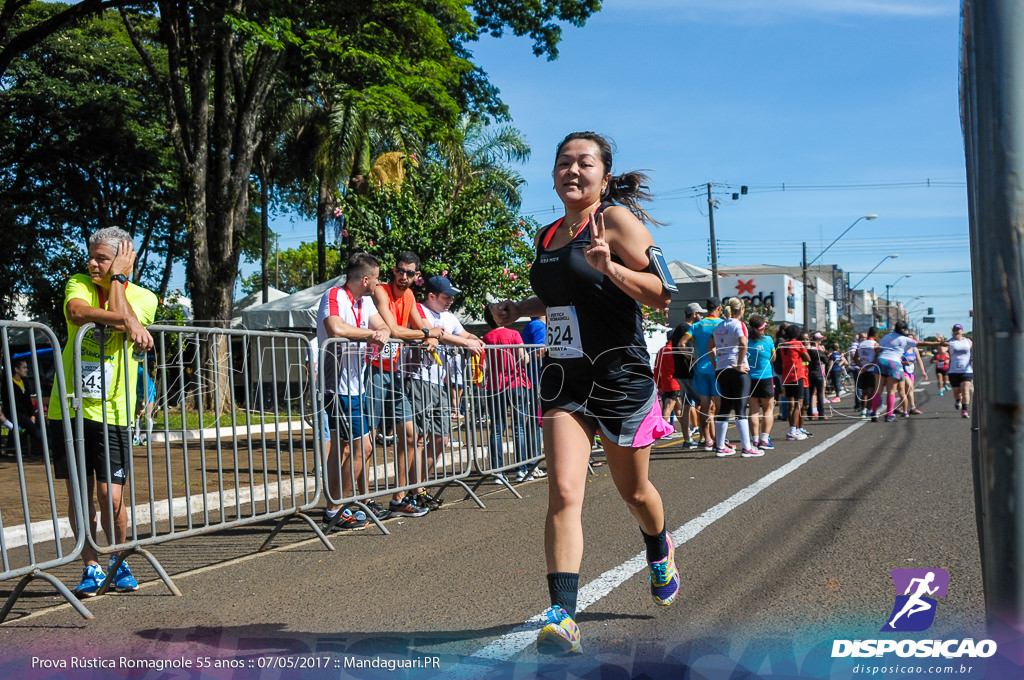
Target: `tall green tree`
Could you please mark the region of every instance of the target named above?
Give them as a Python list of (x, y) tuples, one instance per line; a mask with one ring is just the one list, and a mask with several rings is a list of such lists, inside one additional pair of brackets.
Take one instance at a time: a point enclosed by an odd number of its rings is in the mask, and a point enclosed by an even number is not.
[[(136, 280), (162, 294), (166, 291), (173, 263), (185, 253), (176, 229), (183, 218), (178, 170), (166, 137), (167, 124), (156, 91), (142, 70), (140, 61), (117, 15), (112, 13), (87, 20), (32, 47), (0, 77), (0, 192), (4, 197), (4, 235), (19, 242), (0, 251), (0, 282), (7, 296), (32, 290), (31, 309), (44, 318), (61, 307), (64, 281), (69, 273), (84, 270), (84, 242), (89, 233), (103, 226), (121, 226), (134, 235), (138, 248)], [(41, 24), (62, 11), (60, 5), (37, 2), (23, 9), (18, 18), (30, 24)]]
[[(268, 271), (270, 282), (277, 289), (290, 294), (314, 285), (318, 276), (318, 256), (316, 244), (303, 242), (297, 248), (281, 250), (274, 256)], [(343, 265), (339, 253), (335, 248), (327, 251), (326, 275), (327, 279), (333, 278), (343, 273)], [(261, 289), (262, 282), (262, 272), (256, 272), (242, 279), (241, 288), (247, 295)]]
[(344, 210), (347, 217), (343, 256), (362, 249), (380, 258), (384, 269), (391, 267), (397, 254), (410, 248), (421, 257), (423, 276), (446, 275), (463, 293), (453, 306), (477, 317), (482, 313), (482, 306), (488, 299), (521, 297), (529, 292), (529, 265), (533, 257), (533, 238), (538, 224), (518, 215), (483, 182), (475, 180), (456, 191), (456, 180), (443, 166), (429, 165), (409, 174), (401, 185), (385, 185), (363, 194), (348, 194)]

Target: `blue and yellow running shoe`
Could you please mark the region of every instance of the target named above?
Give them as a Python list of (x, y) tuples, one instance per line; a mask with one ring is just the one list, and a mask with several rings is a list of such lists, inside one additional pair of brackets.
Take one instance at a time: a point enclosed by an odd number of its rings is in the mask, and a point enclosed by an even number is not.
[(581, 637), (577, 624), (561, 606), (554, 605), (543, 613), (544, 626), (538, 636), (538, 650), (550, 653), (581, 653)]
[(670, 605), (676, 597), (680, 589), (680, 578), (674, 563), (674, 546), (671, 536), (666, 533), (666, 540), (668, 544), (668, 555), (661, 560), (649, 563), (650, 569), (650, 587), (652, 596), (656, 604), (664, 606)]

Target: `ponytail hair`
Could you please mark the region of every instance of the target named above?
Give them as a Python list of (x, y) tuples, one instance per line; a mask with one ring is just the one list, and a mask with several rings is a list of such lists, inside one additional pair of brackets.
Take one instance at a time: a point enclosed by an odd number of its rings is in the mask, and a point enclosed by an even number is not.
[(767, 321), (764, 316), (754, 313), (748, 320), (748, 334), (753, 341), (760, 340), (765, 334), (765, 330), (767, 325)]
[(744, 307), (743, 301), (737, 297), (733, 297), (728, 299), (723, 307), (723, 310), (728, 309), (728, 318), (739, 318)]
[[(640, 204), (641, 201), (651, 201), (652, 197), (649, 188), (650, 178), (642, 172), (634, 171), (611, 176), (601, 198), (613, 202), (627, 208), (643, 223), (660, 226), (665, 223), (656, 220), (649, 215)], [(565, 144), (575, 140), (586, 140), (595, 144), (599, 150), (599, 155), (606, 173), (611, 173), (613, 149), (610, 141), (597, 133), (591, 131), (571, 132), (560, 143), (556, 152), (556, 160)]]

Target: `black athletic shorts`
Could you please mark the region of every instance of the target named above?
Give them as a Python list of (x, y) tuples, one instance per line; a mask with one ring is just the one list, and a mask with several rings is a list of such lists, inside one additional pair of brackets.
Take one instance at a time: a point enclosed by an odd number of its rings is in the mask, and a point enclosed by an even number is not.
[[(123, 485), (127, 482), (125, 466), (132, 449), (128, 427), (108, 425), (86, 419), (83, 421), (85, 466), (86, 479), (91, 479), (94, 475), (97, 481)], [(69, 479), (69, 474), (65, 437), (62, 420), (50, 420), (48, 430), (51, 458), (55, 479)], [(109, 437), (110, 481), (107, 477), (107, 473), (105, 441)], [(75, 427), (73, 418), (70, 426)], [(104, 429), (108, 433), (105, 439)]]
[(952, 387), (959, 387), (963, 382), (968, 381), (973, 382), (973, 373), (949, 373), (948, 378), (949, 382)]
[(769, 399), (775, 396), (774, 380), (771, 376), (766, 378), (752, 380), (750, 397), (760, 399)]
[(784, 383), (782, 388), (787, 399), (794, 400), (804, 400), (805, 387), (800, 383)]

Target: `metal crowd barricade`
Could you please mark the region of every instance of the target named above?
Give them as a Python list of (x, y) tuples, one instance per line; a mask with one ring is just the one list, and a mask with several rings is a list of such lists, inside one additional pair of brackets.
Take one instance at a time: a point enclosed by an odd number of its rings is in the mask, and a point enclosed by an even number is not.
[[(21, 577), (0, 612), (0, 623), (4, 620), (28, 584), (35, 579), (47, 580), (84, 618), (93, 619), (93, 615), (61, 581), (45, 571), (76, 562), (85, 544), (84, 532), (79, 532), (73, 546), (69, 548), (62, 539), (72, 536), (71, 526), (82, 526), (83, 510), (77, 462), (71, 435), (71, 423), (66, 404), (67, 393), (58, 340), (51, 329), (41, 324), (0, 320), (4, 376), (0, 384), (6, 397), (4, 414), (14, 426), (9, 433), (15, 465), (13, 470), (8, 462), (0, 463), (0, 473), (8, 479), (17, 476), (17, 494), (0, 493), (0, 581)], [(64, 440), (51, 442), (47, 423), (47, 404), (50, 394), (46, 381), (49, 374), (46, 363), (55, 367), (53, 378), (61, 401), (48, 407), (59, 411), (57, 422), (63, 424)], [(51, 464), (51, 448), (57, 452), (62, 446), (67, 460), (70, 483), (56, 482)], [(27, 384), (16, 389), (13, 379), (13, 366), (20, 359), (27, 360), (31, 376)], [(26, 398), (34, 393), (35, 401), (29, 414), (18, 408), (16, 390), (24, 390)], [(39, 466), (22, 444), (34, 440), (33, 444), (40, 447)], [(28, 348), (24, 353), (11, 355), (16, 345)], [(19, 432), (26, 429), (25, 440)]]
[[(319, 437), (312, 388), (312, 352), (309, 340), (300, 334), (155, 325), (148, 327), (156, 345), (140, 366), (124, 334), (113, 334), (87, 323), (74, 338), (75, 384), (84, 387), (71, 406), (76, 413), (77, 450), (80, 469), (84, 464), (85, 421), (81, 397), (91, 391), (101, 410), (90, 415), (104, 423), (127, 423), (128, 449), (122, 502), (128, 515), (126, 537), (102, 548), (89, 536), (88, 545), (99, 554), (117, 554), (100, 594), (106, 591), (124, 558), (132, 552), (143, 555), (174, 594), (180, 594), (155, 557), (143, 547), (250, 524), (278, 520), (259, 550), (263, 551), (285, 523), (295, 518), (305, 521), (330, 551), (334, 549), (308, 511), (320, 501)], [(99, 342), (99, 357), (83, 357), (82, 344), (89, 333)], [(110, 427), (102, 430), (106, 475), (110, 480)], [(113, 499), (108, 495), (105, 508), (108, 518), (114, 515)], [(81, 490), (86, 507), (84, 479)]]
[(483, 352), (470, 366), (467, 376), (471, 421), (469, 431), (479, 453), (474, 460), (474, 464), (484, 477), (477, 481), (475, 489), (489, 479), (505, 487), (519, 498), (507, 475), (515, 473), (518, 482), (529, 478), (543, 459), (539, 386), (540, 367), (545, 349), (539, 345), (487, 345)]
[(333, 337), (320, 346), (318, 387), (331, 448), (325, 455), (325, 496), (329, 505), (356, 505), (385, 534), (389, 533), (368, 504), (372, 498), (433, 488), (437, 502), (449, 485), (459, 485), (481, 508), (485, 505), (465, 481), (474, 471), (473, 459), (479, 453), (475, 431), (464, 424), (476, 418), (471, 407), (465, 416), (453, 404), (458, 390), (464, 386), (461, 379), (466, 353), (444, 345), (433, 351), (418, 344), (393, 341), (382, 346)]

